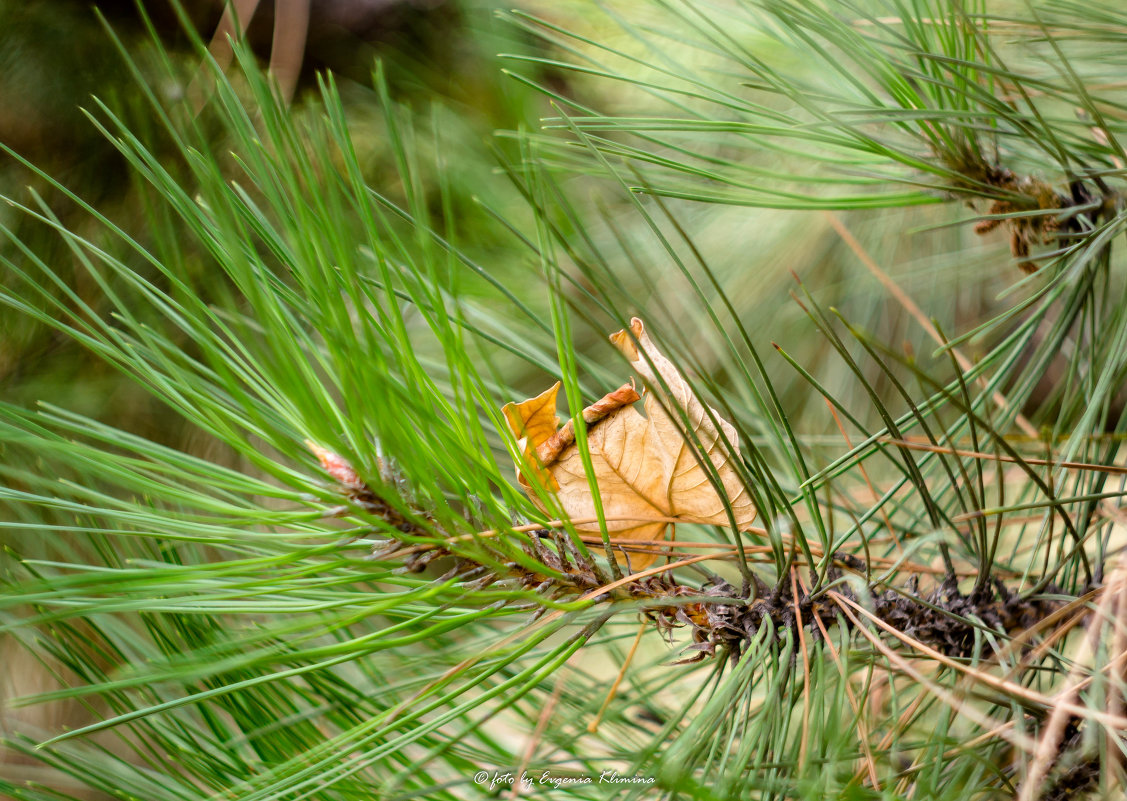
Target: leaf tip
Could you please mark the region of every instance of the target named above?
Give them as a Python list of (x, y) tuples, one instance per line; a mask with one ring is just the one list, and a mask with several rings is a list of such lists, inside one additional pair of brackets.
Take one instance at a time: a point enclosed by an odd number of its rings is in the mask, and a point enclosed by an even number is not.
[(644, 325), (641, 319), (637, 317), (632, 317), (629, 328), (618, 331), (608, 336), (611, 343), (627, 357), (628, 361), (633, 362), (638, 360), (638, 346), (646, 335)]

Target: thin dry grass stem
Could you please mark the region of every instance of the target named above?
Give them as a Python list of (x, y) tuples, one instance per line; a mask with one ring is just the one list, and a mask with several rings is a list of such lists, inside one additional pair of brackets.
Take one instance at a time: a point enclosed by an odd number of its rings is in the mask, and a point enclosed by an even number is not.
[[(609, 537), (610, 544), (626, 550), (672, 556), (676, 550), (698, 549), (726, 551), (709, 558), (720, 559), (730, 559), (735, 557), (740, 546), (715, 542), (651, 540), (641, 540), (622, 537)], [(475, 539), (495, 537), (508, 533), (527, 533), (544, 529), (562, 528), (568, 525), (581, 525), (598, 522), (596, 517), (569, 521), (555, 520), (544, 523), (525, 524), (506, 529), (493, 529), (447, 537), (442, 542), (446, 544), (471, 541)], [(946, 574), (945, 570), (914, 562), (904, 562), (892, 557), (872, 556), (871, 561), (873, 566), (891, 567), (897, 565), (907, 570), (924, 574)], [(645, 518), (606, 518), (607, 522), (687, 522), (683, 519), (654, 516)], [(741, 547), (746, 555), (761, 555), (774, 553), (770, 545), (747, 545)], [(432, 546), (425, 544), (407, 546), (396, 553), (404, 555), (425, 550)], [(604, 544), (603, 538), (593, 535), (580, 535), (580, 539), (586, 544), (600, 546)], [(824, 555), (819, 547), (812, 542), (810, 546), (814, 555), (819, 557)], [(749, 528), (750, 533), (766, 535), (765, 529)], [(974, 568), (968, 566), (965, 576), (978, 575)], [(788, 535), (782, 535), (785, 543), (789, 541)]]
[[(1029, 654), (1013, 667), (1007, 677), (1014, 675), (1025, 665), (1034, 664), (1044, 657), (1056, 644), (1070, 633), (1072, 629), (1084, 621), (1090, 614), (1090, 610), (1085, 609), (1076, 613), (1068, 620), (1058, 627), (1053, 629), (1052, 633), (1030, 650)], [(1037, 627), (1026, 630), (1032, 634), (1037, 630), (1051, 625), (1051, 623), (1039, 623)], [(1021, 631), (1021, 636), (1027, 633)]]
[(593, 600), (603, 594), (635, 581), (655, 575), (671, 571), (677, 568), (715, 558), (709, 555), (696, 555), (663, 565), (650, 568), (622, 577), (622, 578), (591, 591), (580, 597), (579, 601)]
[[(570, 664), (565, 662), (559, 672), (554, 689), (538, 717), (536, 726), (530, 737), (514, 775), (521, 776), (525, 773), (542, 739), (544, 733), (557, 705), (564, 686), (570, 675)], [(526, 783), (520, 781), (515, 781), (507, 796), (508, 799), (517, 799), (522, 793)]]
[[(1065, 685), (1053, 699), (1054, 705), (1044, 728), (1037, 748), (1027, 768), (1025, 777), (1019, 789), (1017, 801), (1035, 801), (1051, 769), (1058, 759), (1070, 715), (1077, 714), (1076, 708), (1087, 709), (1087, 716), (1099, 720), (1101, 716), (1122, 720), (1122, 716), (1109, 711), (1097, 717), (1092, 709), (1081, 707), (1076, 703), (1081, 689), (1094, 679), (1095, 671), (1080, 679), (1081, 672), (1092, 670), (1099, 653), (1099, 643), (1106, 623), (1116, 623), (1115, 613), (1127, 596), (1127, 555), (1120, 558), (1108, 579), (1094, 615), (1090, 619), (1087, 634), (1069, 672)], [(1107, 737), (1114, 737), (1114, 728), (1123, 729), (1123, 724), (1104, 723), (1108, 728)], [(1113, 660), (1102, 668), (1106, 670), (1124, 655), (1124, 651), (1114, 652)], [(1116, 626), (1116, 632), (1121, 631), (1121, 626)]]
[[(527, 635), (532, 631), (552, 623), (567, 614), (567, 610), (557, 609), (539, 618), (529, 625), (519, 628), (490, 647), (461, 661), (447, 670), (443, 674), (414, 693), (388, 712), (386, 720), (390, 721), (433, 689), (446, 683), (449, 679), (474, 666), (489, 655), (498, 651)], [(708, 555), (690, 557), (630, 574), (588, 592), (576, 599), (572, 603), (580, 603), (593, 600), (618, 588), (636, 581), (710, 559)]]
[[(1121, 742), (1117, 742), (1115, 731), (1107, 730), (1105, 734), (1105, 751), (1108, 761), (1113, 769), (1105, 772), (1108, 784), (1105, 789), (1112, 790), (1120, 786), (1123, 780), (1123, 758)], [(1114, 633), (1111, 654), (1121, 654), (1127, 652), (1127, 631), (1122, 623), (1127, 612), (1127, 583), (1118, 594), (1112, 620), (1117, 622)], [(1116, 670), (1108, 684), (1108, 701), (1106, 706), (1110, 714), (1122, 716), (1124, 709), (1124, 699), (1122, 688), (1125, 676), (1123, 669)]]
[[(1008, 680), (1014, 677), (1024, 665), (1036, 663), (1060, 640), (1089, 615), (1088, 603), (1102, 592), (1102, 588), (1097, 588), (1076, 599), (1071, 601), (1013, 637), (998, 659), (1003, 660), (1020, 648), (1041, 630), (1054, 626), (1052, 633), (1023, 656), (1003, 677)], [(1057, 622), (1069, 616), (1073, 616), (1063, 624), (1056, 627)]]
[(1048, 709), (1060, 709), (1064, 712), (1097, 721), (1104, 725), (1127, 728), (1127, 718), (1116, 716), (1069, 702), (1063, 702), (1057, 697), (1050, 697), (1015, 683), (1001, 679), (985, 671), (966, 666), (887, 624), (860, 605), (832, 590), (828, 594), (840, 605), (847, 605), (858, 612), (914, 650), (948, 667), (972, 677), (976, 681), (1011, 697)]
[[(1005, 507), (983, 509), (952, 516), (951, 521), (958, 523), (962, 523), (985, 517), (1004, 515), (1011, 510)], [(1051, 526), (1053, 521), (1056, 517), (1067, 517), (1075, 526), (1076, 521), (1074, 516), (1059, 505), (1054, 507), (1047, 503), (1043, 506), (1047, 512), (1053, 512), (1054, 516), (1048, 520)], [(1032, 516), (1027, 522), (1038, 522), (1045, 516)], [(1020, 549), (1015, 549), (1015, 554), (1025, 552)], [(1036, 549), (1037, 544), (1028, 547)], [(1058, 500), (1058, 504), (1064, 502)]]
[[(899, 550), (903, 553), (903, 545), (896, 533), (884, 505), (880, 503), (880, 495), (874, 486), (862, 461), (858, 461), (857, 466), (871, 494), (873, 502), (879, 504), (879, 511), (889, 535)], [(850, 438), (834, 406), (829, 400), (825, 398), (825, 402), (844, 440), (847, 449), (852, 450), (853, 446)]]
[(1042, 466), (1091, 471), (1119, 475), (1127, 475), (1127, 466), (1103, 465), (1069, 461), (1058, 461), (1036, 458), (1028, 458), (1016, 459), (1011, 457), (968, 450), (956, 449), (945, 446), (933, 445), (888, 437), (880, 437), (878, 441), (907, 449), (939, 453), (999, 462)]
[[(719, 560), (727, 560), (734, 559), (739, 549), (727, 543), (677, 542), (646, 540), (635, 540), (611, 537), (609, 541), (613, 545), (628, 551), (636, 551), (671, 556), (681, 549), (712, 549), (725, 551), (710, 558)], [(898, 567), (909, 572), (937, 575), (947, 575), (946, 569), (934, 567), (917, 562), (905, 561), (892, 557), (871, 556), (869, 560), (872, 567)], [(771, 546), (748, 545), (741, 548), (747, 556), (763, 556), (765, 562), (773, 561), (770, 557), (774, 552)], [(586, 545), (603, 546), (603, 539), (593, 535), (584, 535), (580, 537)], [(966, 570), (958, 571), (959, 576), (973, 577), (979, 573), (973, 566), (967, 566)], [(824, 555), (822, 550), (818, 545), (811, 543), (809, 547), (816, 558)], [(805, 560), (797, 556), (794, 564), (804, 564)], [(791, 538), (783, 534), (783, 542), (789, 544)], [(1015, 572), (1008, 575), (1019, 575)]]
[[(502, 536), (511, 533), (528, 533), (548, 529), (561, 529), (569, 525), (576, 526), (599, 522), (599, 518), (581, 518), (567, 521), (559, 520), (519, 525), (501, 529), (488, 529), (470, 533), (446, 536), (442, 541), (443, 546)], [(728, 550), (734, 555), (737, 547), (727, 543), (705, 542), (678, 542), (666, 540), (644, 540), (610, 537), (610, 543), (623, 548), (647, 553), (656, 550), (663, 555), (670, 555), (672, 549), (698, 548)], [(608, 522), (656, 522), (685, 523), (685, 518), (653, 517), (603, 518)], [(396, 552), (400, 556), (425, 551), (435, 546), (431, 542), (404, 546)], [(604, 543), (601, 537), (581, 534), (581, 538), (585, 544), (593, 544), (601, 547)], [(744, 546), (746, 553), (770, 552), (769, 546)], [(766, 530), (750, 527), (750, 533), (766, 536)]]
[[(1053, 541), (1049, 538), (1047, 542), (1033, 536), (1030, 541), (1013, 548), (1011, 552), (1011, 560), (1016, 561), (1018, 557), (1029, 556), (1029, 563), (1033, 563), (1037, 561), (1035, 555), (1040, 549), (1047, 548), (1051, 549), (1053, 545)], [(1046, 524), (1046, 515), (1042, 515), (1033, 517), (1020, 519), (1020, 525), (1039, 524)], [(1008, 523), (1019, 521), (1006, 521)]]
[[(805, 767), (807, 758), (810, 715), (810, 660), (799, 598), (796, 570), (792, 568), (790, 576), (793, 606), (796, 618), (796, 623), (802, 656), (804, 685), (802, 721), (799, 757), (799, 767), (800, 771)], [(808, 589), (803, 581), (803, 592), (808, 595)]]
[(857, 724), (859, 743), (863, 753), (863, 762), (858, 769), (858, 774), (863, 772), (868, 774), (869, 781), (875, 789), (880, 790), (880, 784), (875, 762), (870, 745), (868, 728), (863, 715), (863, 709), (854, 692), (841, 657), (833, 644), (828, 631), (818, 615), (812, 615), (813, 619), (822, 634), (823, 642), (828, 649), (841, 677), (847, 698), (854, 713)]
[[(891, 649), (866, 628), (849, 607), (863, 613), (879, 625), (880, 621), (867, 614), (863, 608), (849, 601), (837, 593), (831, 592), (830, 594), (846, 616), (853, 622), (855, 628), (897, 669), (919, 683), (953, 710), (973, 721), (984, 728), (992, 729), (997, 727), (997, 722), (975, 708), (964, 699), (960, 699), (913, 667), (910, 662)], [(1000, 735), (1016, 747), (1031, 753), (1038, 745), (1034, 739), (1018, 733), (1011, 732)]]
[(1123, 526), (1127, 526), (1127, 512), (1121, 507), (1115, 505), (1105, 498), (1100, 503), (1100, 508), (1106, 515), (1105, 519), (1112, 521)]
[(1012, 719), (990, 730), (983, 733), (951, 749), (944, 753), (944, 758), (953, 758), (966, 751), (999, 737), (1007, 738), (1004, 733), (1013, 728), (1016, 724), (1016, 720)]
[[(1097, 595), (1100, 590), (1094, 590), (1050, 614), (1036, 624), (1016, 634), (998, 658), (1000, 664), (1007, 654), (1011, 654), (1025, 642), (1032, 638), (1037, 632), (1052, 625), (1080, 605), (1084, 606), (1086, 602)], [(1040, 656), (1089, 614), (1086, 609), (1076, 614), (1062, 626), (1054, 629), (1052, 634), (1022, 658), (1002, 677), (1007, 680), (1016, 675), (1024, 665), (1034, 663), (1039, 660)], [(945, 753), (945, 757), (952, 758), (960, 753), (1001, 736), (1016, 724), (1016, 720), (1010, 720), (992, 729)], [(921, 694), (912, 703), (899, 720), (899, 727), (903, 728), (921, 702), (925, 699)], [(882, 750), (890, 746), (892, 734), (898, 729), (893, 729), (882, 740), (877, 749)]]
[[(599, 522), (599, 518), (577, 518), (570, 520), (553, 520), (542, 523), (533, 523), (502, 529), (489, 529), (470, 534), (456, 535), (448, 538), (446, 542), (468, 541), (480, 537), (492, 537), (511, 532), (529, 532), (547, 528), (563, 528), (570, 524), (576, 526)], [(623, 517), (603, 518), (608, 522), (651, 522), (690, 523), (694, 522), (691, 518), (681, 517), (645, 516), (647, 517)], [(765, 528), (747, 527), (746, 532), (764, 536), (768, 536)], [(669, 541), (633, 540), (622, 538), (623, 543), (655, 542), (659, 544), (672, 545)], [(734, 547), (727, 544), (711, 543), (704, 547)]]
[[(739, 549), (729, 543), (631, 539), (623, 537), (609, 537), (610, 543), (618, 548), (629, 551), (656, 552), (662, 555), (672, 555), (678, 551), (691, 549), (710, 550), (722, 550), (734, 555)], [(743, 546), (744, 554), (753, 555), (771, 553), (771, 546)], [(603, 544), (602, 538), (594, 535), (580, 535), (580, 539), (586, 544)], [(718, 558), (728, 555), (722, 554)]]
[[(1096, 126), (1089, 128), (1094, 140), (1107, 149), (1110, 145), (1110, 141), (1106, 129)], [(1123, 161), (1117, 156), (1112, 155), (1110, 159), (1114, 166), (1118, 169), (1123, 169)], [(1115, 82), (1115, 88), (1122, 88), (1123, 82)], [(1105, 84), (1103, 88), (1108, 88)]]
[[(1010, 526), (1022, 526), (1041, 523), (1045, 518), (1044, 513), (1037, 515), (1029, 515), (1017, 517), (1010, 517), (1005, 520), (1005, 525)], [(1021, 546), (1013, 551), (1015, 556), (1025, 553), (1037, 546), (1033, 545), (1031, 546)]]
[[(938, 331), (919, 307), (876, 262), (836, 215), (824, 210), (823, 215), (846, 244), (900, 305), (912, 316), (928, 335), (940, 346), (944, 346), (948, 343), (941, 337)], [(1038, 438), (1037, 430), (1022, 414), (1018, 413), (1015, 420), (1019, 428), (1028, 436)], [(952, 348), (952, 353), (963, 371), (970, 371), (973, 366), (971, 361), (957, 349)], [(995, 391), (991, 396), (997, 406), (1005, 411), (1010, 409), (1011, 405), (1001, 392)], [(981, 376), (978, 381), (984, 388), (989, 383)]]
[(628, 668), (632, 662), (638, 647), (645, 632), (649, 627), (648, 622), (643, 619), (640, 623), (639, 628), (626, 657), (602, 704), (595, 717), (587, 726), (587, 731), (592, 734), (596, 734), (604, 716), (615, 696)]
[[(909, 722), (926, 698), (925, 694), (918, 694), (899, 717), (896, 723), (881, 739), (877, 746), (877, 751), (884, 751), (890, 748), (894, 737), (906, 729)], [(854, 781), (859, 780), (862, 772), (858, 770), (855, 774)], [(891, 684), (891, 678), (886, 674), (885, 683)], [(872, 691), (869, 696), (872, 697)]]
[[(610, 544), (623, 550), (671, 556), (682, 550), (715, 550), (724, 552), (707, 557), (718, 560), (734, 559), (740, 547), (728, 543), (693, 541), (641, 540), (622, 537), (609, 537)], [(525, 524), (505, 529), (493, 529), (446, 537), (442, 541), (443, 545), (471, 541), (475, 539), (496, 537), (508, 533), (527, 533), (536, 531), (597, 522), (595, 518), (570, 521), (555, 520), (544, 523)], [(898, 567), (909, 572), (931, 575), (946, 575), (946, 569), (890, 557), (873, 556), (869, 560), (873, 567)], [(774, 553), (772, 547), (765, 545), (746, 545), (741, 548), (747, 556), (768, 556)], [(398, 557), (429, 550), (434, 544), (421, 543), (406, 546), (396, 551)], [(650, 518), (607, 518), (607, 522), (633, 521), (668, 522), (686, 522), (672, 518), (654, 517)], [(603, 538), (593, 535), (579, 535), (585, 545), (604, 546)], [(974, 577), (979, 573), (975, 567), (968, 565), (956, 574), (963, 577)], [(810, 548), (815, 557), (820, 557), (824, 555), (818, 545), (811, 543)], [(993, 574), (1017, 576), (1017, 572), (1000, 572), (996, 568)], [(784, 543), (789, 543), (790, 539), (787, 535), (782, 535)], [(751, 529), (752, 533), (766, 533), (759, 529)]]

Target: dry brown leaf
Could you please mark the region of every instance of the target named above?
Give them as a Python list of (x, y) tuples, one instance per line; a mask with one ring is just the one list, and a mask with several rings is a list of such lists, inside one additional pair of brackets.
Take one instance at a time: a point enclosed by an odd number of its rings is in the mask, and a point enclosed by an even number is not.
[[(655, 393), (661, 393), (670, 409), (680, 407), (717, 473), (737, 526), (743, 531), (755, 519), (756, 511), (730, 460), (739, 455), (736, 431), (712, 411), (721, 428), (718, 432), (707, 411), (678, 370), (653, 345), (640, 319), (632, 318), (630, 332), (619, 331), (609, 337), (649, 386), (642, 416), (632, 404), (640, 398), (630, 383), (584, 410), (589, 450), (610, 536), (642, 540), (660, 540), (675, 527), (668, 519), (727, 526), (730, 522), (724, 504), (676, 422), (663, 408)], [(535, 466), (528, 477), (518, 467), (518, 482), (540, 510), (549, 513), (532, 489), (534, 482), (556, 496), (565, 514), (575, 521), (597, 518), (594, 502), (570, 422), (561, 429), (555, 409), (559, 382), (537, 397), (504, 407), (504, 413), (529, 465)], [(636, 570), (648, 565), (657, 557), (649, 554), (631, 554), (630, 566)], [(577, 524), (578, 532), (599, 534), (597, 523)], [(734, 453), (725, 448), (725, 438)], [(669, 388), (667, 396), (660, 381)]]

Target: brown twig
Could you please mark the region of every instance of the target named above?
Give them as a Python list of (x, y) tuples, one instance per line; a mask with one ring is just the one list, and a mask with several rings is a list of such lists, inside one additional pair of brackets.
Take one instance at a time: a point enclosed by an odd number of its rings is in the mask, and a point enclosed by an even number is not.
[[(927, 678), (904, 658), (891, 649), (865, 627), (853, 612), (859, 612), (872, 620), (879, 626), (885, 628), (881, 622), (865, 610), (837, 593), (829, 593), (854, 625), (855, 630), (859, 631), (884, 657), (899, 670), (927, 688), (931, 693), (942, 700), (952, 708), (962, 713), (984, 727), (991, 725), (994, 721), (953, 696), (949, 691)], [(1008, 733), (1001, 735), (1013, 744), (1027, 751), (1032, 751), (1036, 746), (1036, 741), (1024, 735), (1013, 733)], [(895, 634), (900, 634), (894, 630), (890, 630)]]
[[(515, 772), (516, 777), (523, 776), (532, 759), (558, 703), (561, 693), (570, 674), (570, 665), (566, 662), (560, 670), (555, 686), (550, 697), (541, 711), (535, 728), (522, 755), (521, 760)], [(525, 785), (520, 781), (515, 781), (507, 797), (512, 800), (519, 797)]]
[(888, 437), (879, 437), (878, 442), (891, 444), (907, 449), (948, 454), (964, 457), (1008, 463), (1044, 466), (1106, 473), (1116, 475), (1127, 475), (1127, 466), (1103, 465), (1062, 460), (1058, 461), (1036, 458), (1017, 458), (975, 451), (956, 449), (944, 446), (932, 445)]
[[(903, 546), (895, 531), (884, 505), (880, 503), (880, 496), (872, 482), (864, 465), (863, 461), (858, 461), (857, 465), (875, 503), (879, 504), (879, 510), (890, 536), (899, 550), (903, 553)], [(828, 399), (824, 399), (827, 406), (845, 442), (846, 448), (851, 451), (853, 447), (851, 440), (846, 431), (844, 425), (832, 403)]]
[[(1089, 667), (1088, 661), (1095, 658), (1106, 623), (1116, 623), (1115, 609), (1127, 593), (1127, 557), (1122, 557), (1109, 579), (1095, 612), (1091, 618), (1081, 654), (1074, 660), (1064, 687), (1052, 699), (1050, 714), (1031, 762), (1019, 790), (1018, 801), (1034, 801), (1052, 767), (1057, 761), (1065, 729), (1071, 715), (1079, 715), (1078, 710), (1086, 710), (1088, 715), (1109, 726), (1115, 725), (1119, 729), (1125, 728), (1123, 723), (1113, 723), (1100, 719), (1104, 717), (1122, 720), (1122, 715), (1116, 714), (1114, 709), (1097, 717), (1096, 710), (1075, 703), (1079, 698), (1080, 689), (1090, 681), (1092, 676), (1080, 678), (1081, 671)], [(1113, 653), (1114, 658), (1124, 656), (1123, 652)], [(1111, 665), (1104, 665), (1105, 671)], [(1117, 750), (1113, 743), (1112, 750)]]
[[(619, 409), (637, 402), (640, 398), (632, 381), (607, 394), (581, 412), (585, 425), (592, 426)], [(549, 437), (536, 448), (536, 455), (542, 467), (546, 467), (555, 462), (563, 451), (575, 442), (574, 420), (568, 420), (566, 424)]]
[(814, 616), (814, 621), (820, 631), (842, 680), (846, 695), (857, 721), (858, 737), (865, 759), (865, 764), (871, 784), (874, 788), (879, 789), (880, 785), (876, 770), (875, 760), (872, 753), (869, 735), (863, 716), (862, 708), (854, 692), (841, 657), (833, 644), (825, 625), (818, 616)]
[(629, 666), (632, 662), (638, 647), (644, 634), (648, 627), (647, 622), (643, 620), (640, 624), (636, 635), (625, 659), (597, 714), (587, 727), (587, 731), (593, 735), (597, 732), (605, 713), (613, 700)]

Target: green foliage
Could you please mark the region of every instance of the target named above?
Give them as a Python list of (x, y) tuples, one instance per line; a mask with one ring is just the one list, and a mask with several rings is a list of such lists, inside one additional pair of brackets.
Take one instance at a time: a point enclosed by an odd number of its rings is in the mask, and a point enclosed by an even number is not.
[[(227, 77), (198, 49), (193, 63), (120, 45), (145, 107), (94, 100), (87, 117), (129, 169), (136, 214), (111, 213), (5, 147), (47, 189), (9, 195), (0, 224), (1, 304), (22, 329), (64, 337), (147, 393), (159, 413), (149, 425), (12, 394), (0, 407), (1, 637), (50, 682), (7, 703), (0, 791), (14, 798), (224, 799), (475, 798), (509, 793), (493, 774), (531, 775), (530, 798), (1009, 798), (1029, 773), (1055, 704), (1071, 710), (1072, 739), (1053, 752), (1046, 793), (1073, 782), (1106, 792), (1122, 772), (1120, 636), (1085, 657), (1076, 644), (1103, 622), (1074, 617), (1098, 601), (1121, 548), (1123, 382), (1127, 375), (1127, 283), (1114, 241), (1123, 228), (1124, 99), (1116, 80), (1127, 17), (1114, 7), (1055, 2), (1003, 10), (955, 1), (761, 2), (588, 9), (572, 29), (524, 10), (503, 16), (539, 43), (508, 59), (514, 86), (535, 87), (551, 102), (542, 130), (502, 132), (490, 157), (453, 103), (421, 111), (394, 99), (380, 68), (369, 94), (327, 76), (297, 108), (285, 109), (245, 48)], [(743, 475), (764, 529), (744, 533), (684, 526), (685, 555), (713, 554), (676, 570), (630, 592), (601, 579), (631, 572), (622, 552), (594, 567), (598, 590), (575, 592), (589, 541), (538, 513), (510, 479), (519, 452), (499, 407), (559, 379), (572, 416), (625, 380), (627, 370), (603, 337), (636, 315), (741, 438)], [(358, 473), (364, 492), (330, 481), (306, 441), (341, 455)], [(714, 656), (676, 667), (692, 631), (718, 647)], [(984, 235), (999, 226), (1011, 235), (1010, 251), (972, 234), (968, 202)], [(1071, 674), (1092, 677), (1075, 701), (1054, 697)], [(64, 730), (25, 713), (60, 708), (77, 724)], [(528, 522), (564, 532), (540, 545)], [(619, 667), (629, 662), (613, 700), (600, 712)], [(609, 771), (654, 783), (599, 782)]]

